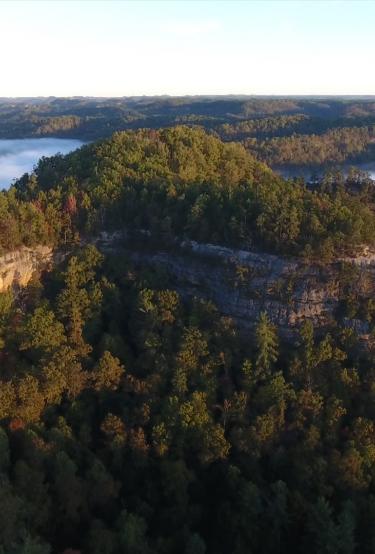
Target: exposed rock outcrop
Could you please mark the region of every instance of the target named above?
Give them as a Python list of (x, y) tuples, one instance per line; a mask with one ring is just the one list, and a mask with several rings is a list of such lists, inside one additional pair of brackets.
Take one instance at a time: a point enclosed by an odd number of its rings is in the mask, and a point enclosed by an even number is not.
[[(307, 319), (312, 321), (315, 327), (323, 327), (333, 323), (340, 302), (349, 291), (359, 297), (366, 299), (375, 296), (375, 252), (368, 250), (358, 257), (341, 258), (327, 264), (305, 263), (299, 259), (290, 259), (279, 256), (231, 249), (208, 244), (200, 244), (190, 241), (181, 244), (179, 248), (170, 252), (153, 252), (135, 251), (127, 248), (128, 256), (139, 266), (159, 267), (167, 271), (177, 291), (186, 296), (197, 296), (212, 300), (223, 314), (231, 316), (241, 327), (252, 327), (257, 320), (261, 311), (266, 311), (271, 320), (277, 325), (286, 337), (294, 335), (294, 331)], [(351, 327), (366, 340), (370, 330), (368, 322), (343, 318), (342, 323), (347, 327)]]
[(9, 252), (0, 256), (0, 292), (4, 292), (12, 288), (17, 288), (26, 286), (29, 282), (35, 272), (48, 267), (53, 258), (53, 252), (51, 247), (41, 245), (31, 248), (23, 247), (15, 251)]
[[(133, 242), (122, 233), (103, 233), (93, 241), (101, 250), (123, 251), (136, 266), (158, 268), (167, 272), (171, 285), (184, 297), (196, 296), (212, 300), (223, 314), (232, 317), (240, 327), (253, 328), (261, 311), (266, 311), (271, 320), (276, 324), (285, 337), (292, 337), (304, 320), (311, 320), (315, 327), (325, 327), (335, 321), (340, 302), (348, 293), (362, 299), (375, 298), (375, 252), (367, 249), (357, 256), (338, 259), (330, 263), (306, 263), (300, 259), (246, 251), (188, 241), (164, 251), (148, 247), (149, 236), (144, 232), (142, 248), (138, 248), (139, 241)], [(64, 257), (54, 253), (50, 247), (39, 246), (34, 248), (23, 248), (0, 257), (0, 292), (27, 285), (35, 271), (47, 268), (51, 263)], [(367, 321), (342, 317), (342, 325), (351, 328), (365, 340), (369, 339), (370, 327)]]

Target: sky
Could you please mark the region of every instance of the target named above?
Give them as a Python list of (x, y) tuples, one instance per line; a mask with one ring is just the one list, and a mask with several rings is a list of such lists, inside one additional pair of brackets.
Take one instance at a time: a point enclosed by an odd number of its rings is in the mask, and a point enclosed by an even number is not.
[(374, 36), (375, 14), (375, 0), (260, 0), (119, 1), (59, 0), (32, 1), (0, 0), (0, 43), (1, 61), (0, 96), (105, 96), (227, 94), (375, 94), (375, 41)]

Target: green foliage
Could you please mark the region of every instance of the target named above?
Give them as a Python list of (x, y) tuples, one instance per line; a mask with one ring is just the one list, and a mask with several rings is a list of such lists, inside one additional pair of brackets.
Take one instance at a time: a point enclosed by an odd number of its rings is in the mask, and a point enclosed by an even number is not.
[(147, 544), (147, 540), (145, 536), (146, 532), (146, 525), (143, 518), (133, 514), (124, 512), (120, 517), (118, 525), (119, 527), (119, 540), (121, 548), (121, 551), (127, 554), (149, 554), (151, 551)]
[(269, 371), (273, 363), (276, 362), (278, 355), (278, 340), (275, 326), (271, 324), (265, 312), (262, 312), (259, 317), (259, 321), (256, 328), (256, 340), (257, 352), (256, 365), (259, 372), (263, 373)]
[(105, 231), (125, 228), (131, 233), (143, 236), (147, 231), (155, 242), (171, 245), (176, 237), (246, 248), (254, 248), (290, 254), (331, 258), (339, 252), (350, 250), (366, 243), (373, 244), (375, 240), (375, 219), (373, 209), (373, 191), (367, 178), (352, 172), (346, 180), (333, 172), (323, 180), (320, 188), (311, 191), (301, 182), (285, 181), (249, 154), (241, 144), (222, 141), (200, 128), (177, 126), (169, 129), (119, 132), (107, 140), (87, 145), (69, 155), (41, 159), (33, 175), (20, 179), (11, 189), (0, 196), (0, 218), (4, 227), (0, 237), (0, 244), (6, 251), (22, 244), (31, 245), (39, 243), (74, 245), (83, 237)]
[(98, 390), (115, 390), (118, 386), (124, 373), (124, 367), (120, 363), (119, 359), (112, 356), (111, 352), (105, 351), (93, 371), (91, 375), (94, 387)]
[[(123, 278), (123, 270), (113, 272), (113, 264), (122, 269), (120, 257), (105, 261), (92, 247), (73, 252), (36, 295), (33, 286), (25, 290), (16, 311), (10, 299), (4, 302), (3, 317), (12, 322), (14, 333), (4, 332), (0, 394), (1, 542), (4, 552), (46, 552), (154, 553), (158, 552), (247, 553), (370, 553), (375, 540), (371, 523), (372, 491), (375, 476), (373, 354), (357, 351), (355, 342), (344, 344), (340, 329), (334, 326), (324, 335), (317, 336), (310, 322), (302, 325), (296, 346), (284, 343), (265, 312), (261, 314), (253, 336), (244, 337), (207, 302), (182, 301), (174, 290), (152, 286), (154, 279), (128, 265), (129, 280)], [(76, 328), (72, 327), (73, 313), (80, 315)]]
[[(368, 190), (353, 191), (354, 173), (346, 183), (334, 176), (313, 193), (300, 184), (283, 181), (248, 155), (242, 146), (223, 142), (199, 129), (179, 127), (158, 131), (126, 132), (67, 156), (41, 161), (34, 176), (25, 178), (0, 198), (3, 249), (35, 242), (58, 242), (74, 250), (37, 288), (31, 286), (15, 299), (6, 294), (0, 297), (1, 376), (0, 399), (0, 552), (42, 554), (57, 552), (153, 554), (198, 553), (204, 554), (371, 553), (375, 544), (373, 491), (375, 484), (374, 353), (362, 350), (337, 321), (319, 336), (309, 322), (302, 325), (296, 346), (284, 341), (264, 311), (254, 324), (255, 333), (244, 336), (227, 317), (221, 317), (213, 303), (179, 297), (168, 277), (139, 271), (117, 253), (104, 258), (94, 246), (74, 248), (79, 236), (125, 225), (129, 232), (148, 230), (143, 236), (172, 248), (174, 236), (229, 244), (253, 246), (290, 253), (331, 257), (333, 252), (374, 240), (374, 219)], [(372, 322), (373, 304), (350, 298), (352, 273), (343, 276), (348, 312), (364, 314)], [(263, 109), (271, 114), (298, 109), (298, 102), (264, 101)], [(308, 123), (288, 117), (264, 124), (264, 128)], [(81, 124), (75, 120), (42, 121), (53, 128)], [(255, 108), (252, 101), (241, 104), (242, 116), (250, 118)], [(237, 279), (245, 279), (240, 267)]]
[(59, 347), (65, 342), (64, 327), (59, 321), (57, 321), (53, 311), (49, 310), (47, 306), (41, 306), (36, 308), (34, 312), (28, 317), (23, 334), (24, 336), (20, 348), (25, 350), (28, 349), (40, 350), (48, 353)]
[(288, 136), (279, 136), (267, 139), (259, 140), (251, 138), (244, 140), (244, 144), (253, 155), (273, 166), (293, 165), (298, 166), (313, 166), (320, 167), (325, 164), (342, 163), (348, 161), (358, 161), (370, 159), (373, 154), (372, 144), (374, 139), (372, 126), (364, 126), (362, 127), (345, 127), (329, 129), (324, 133), (318, 135), (314, 134), (292, 134)]

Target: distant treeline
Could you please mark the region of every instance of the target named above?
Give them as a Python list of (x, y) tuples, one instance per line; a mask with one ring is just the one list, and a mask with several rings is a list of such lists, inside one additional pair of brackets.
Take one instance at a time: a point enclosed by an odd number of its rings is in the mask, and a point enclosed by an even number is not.
[(342, 128), (332, 129), (320, 135), (313, 134), (309, 135), (295, 135), (259, 140), (255, 138), (248, 138), (243, 141), (246, 148), (254, 155), (271, 166), (292, 165), (300, 166), (305, 165), (316, 166), (339, 163), (371, 160), (375, 159), (375, 135), (373, 126), (369, 127), (362, 127)]
[(150, 97), (101, 99), (87, 98), (0, 99), (0, 138), (20, 138), (53, 136), (82, 139), (88, 141), (109, 137), (115, 132), (126, 130), (156, 129), (180, 125), (199, 126), (227, 141), (243, 142), (248, 150), (259, 159), (271, 165), (328, 165), (336, 163), (373, 159), (372, 139), (375, 122), (375, 101), (370, 98), (291, 98), (229, 97)]
[(375, 118), (344, 118), (332, 119), (317, 117), (310, 117), (300, 113), (295, 115), (285, 115), (261, 118), (248, 119), (233, 123), (227, 123), (217, 126), (216, 130), (223, 140), (242, 140), (249, 137), (260, 138), (265, 138), (285, 136), (297, 134), (322, 134), (331, 129), (349, 128), (356, 127), (372, 127), (375, 123)]

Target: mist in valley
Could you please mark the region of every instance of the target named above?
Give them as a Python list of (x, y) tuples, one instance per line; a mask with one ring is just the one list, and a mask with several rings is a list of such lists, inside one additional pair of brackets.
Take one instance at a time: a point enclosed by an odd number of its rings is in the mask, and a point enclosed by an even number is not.
[(27, 172), (31, 172), (41, 157), (46, 156), (52, 156), (58, 153), (65, 154), (70, 152), (82, 146), (83, 142), (75, 139), (49, 138), (33, 138), (29, 139), (10, 139), (0, 140), (0, 188), (9, 188), (13, 180), (17, 179)]

